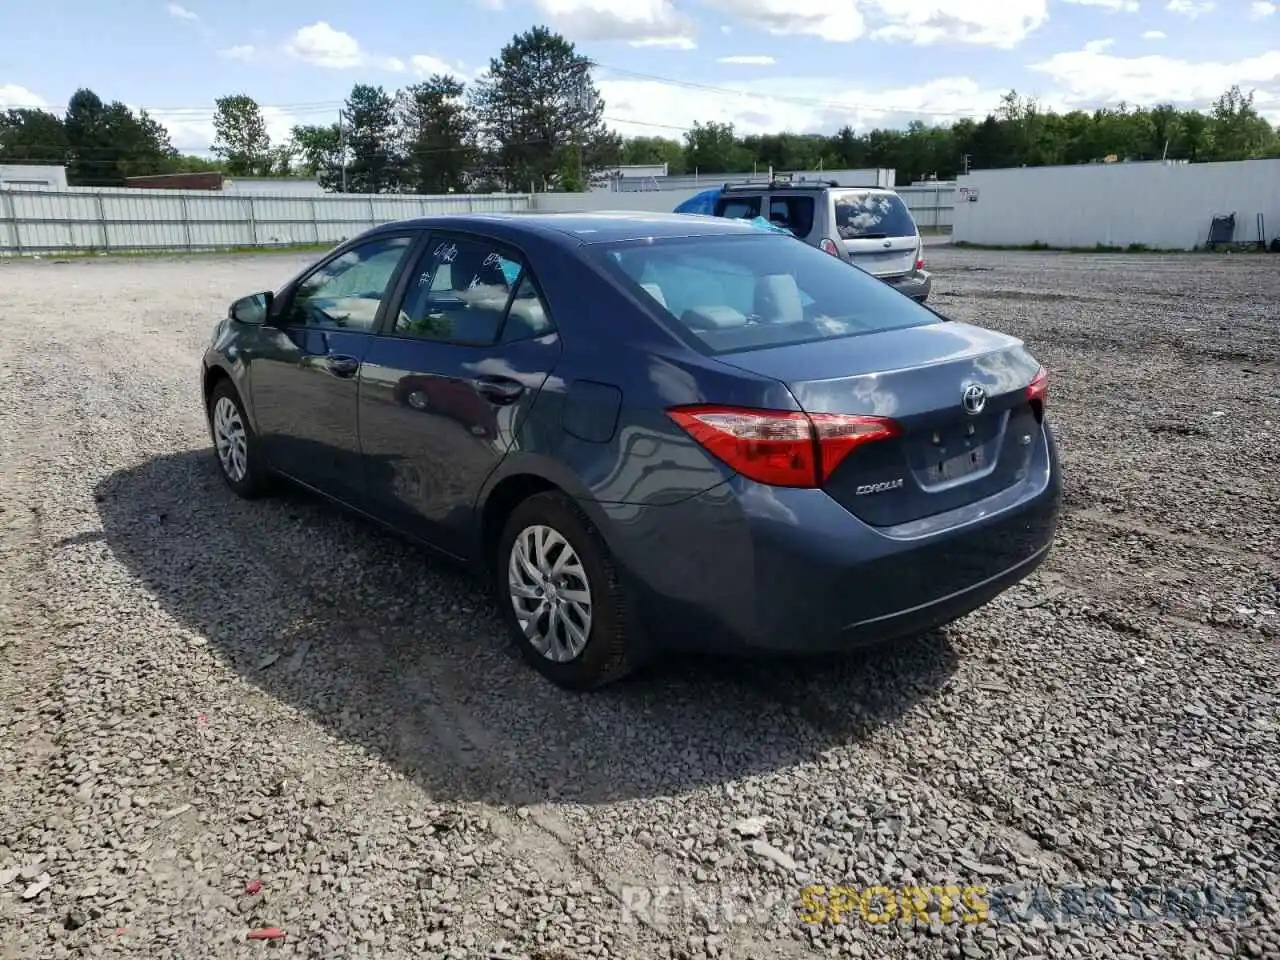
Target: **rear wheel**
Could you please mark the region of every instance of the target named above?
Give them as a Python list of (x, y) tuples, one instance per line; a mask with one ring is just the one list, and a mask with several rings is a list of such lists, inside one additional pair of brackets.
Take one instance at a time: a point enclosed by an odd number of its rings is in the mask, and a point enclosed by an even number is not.
[(260, 453), (258, 438), (253, 431), (236, 390), (230, 381), (223, 379), (216, 385), (210, 395), (208, 411), (210, 426), (216, 455), (223, 478), (236, 494), (246, 499), (259, 497), (268, 491), (269, 478)]
[(619, 577), (603, 539), (572, 499), (557, 491), (536, 494), (518, 505), (508, 519), (498, 544), (493, 582), (502, 613), (524, 658), (543, 675), (564, 688), (579, 690), (594, 689), (623, 678), (640, 664), (641, 643), (629, 596)]

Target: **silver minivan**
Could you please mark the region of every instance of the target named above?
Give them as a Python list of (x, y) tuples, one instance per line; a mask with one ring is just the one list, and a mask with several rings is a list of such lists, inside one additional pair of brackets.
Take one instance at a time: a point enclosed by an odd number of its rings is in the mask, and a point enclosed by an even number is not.
[(928, 298), (932, 279), (925, 269), (923, 241), (908, 207), (895, 191), (883, 188), (843, 187), (833, 183), (794, 183), (775, 181), (769, 184), (726, 184), (715, 204), (714, 215), (738, 219), (765, 218), (775, 225), (785, 227), (803, 241), (855, 265), (922, 303)]

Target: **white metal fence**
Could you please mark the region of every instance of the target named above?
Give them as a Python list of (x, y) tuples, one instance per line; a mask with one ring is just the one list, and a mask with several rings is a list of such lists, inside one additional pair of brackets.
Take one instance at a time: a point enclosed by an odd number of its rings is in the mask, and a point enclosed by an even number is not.
[(32, 190), (0, 191), (0, 253), (21, 254), (67, 252), (126, 252), (203, 250), (336, 243), (379, 224), (425, 215), (473, 212), (507, 212), (531, 209), (529, 195), (419, 196), (355, 195), (308, 197), (229, 195), (198, 191), (167, 191), (134, 189), (70, 190), (60, 191)]
[[(685, 191), (611, 194), (506, 194), (427, 196), (367, 195), (285, 196), (229, 195), (199, 191), (73, 188), (68, 190), (0, 190), (0, 255), (190, 251), (336, 243), (380, 224), (413, 217), (454, 213), (626, 209), (670, 211), (689, 194)], [(922, 230), (951, 227), (954, 185), (898, 188)]]

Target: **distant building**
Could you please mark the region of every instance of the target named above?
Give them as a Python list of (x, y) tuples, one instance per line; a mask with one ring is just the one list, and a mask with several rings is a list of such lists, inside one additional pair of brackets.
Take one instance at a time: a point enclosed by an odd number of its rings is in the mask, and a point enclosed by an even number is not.
[(123, 185), (128, 188), (142, 189), (219, 191), (223, 189), (223, 174), (214, 172), (179, 173), (130, 177), (125, 179)]
[(0, 189), (66, 190), (68, 186), (65, 166), (38, 164), (0, 164)]
[(316, 197), (327, 195), (316, 178), (294, 177), (228, 177), (223, 181), (222, 190), (226, 193), (245, 195), (262, 195)]

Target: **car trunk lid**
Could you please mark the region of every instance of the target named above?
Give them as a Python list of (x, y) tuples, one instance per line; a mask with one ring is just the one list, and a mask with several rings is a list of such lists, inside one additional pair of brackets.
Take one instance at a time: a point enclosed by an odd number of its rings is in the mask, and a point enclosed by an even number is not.
[(893, 419), (901, 429), (897, 436), (861, 445), (848, 454), (826, 480), (825, 491), (866, 523), (883, 527), (904, 523), (960, 507), (994, 494), (1021, 480), (1030, 466), (1041, 415), (1028, 399), (1027, 389), (1040, 367), (1017, 339), (968, 324), (946, 322), (720, 356), (721, 361), (785, 383), (805, 413), (873, 416)]

